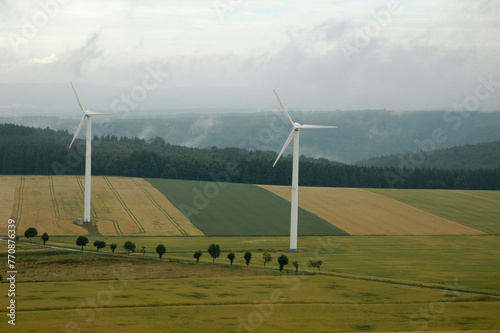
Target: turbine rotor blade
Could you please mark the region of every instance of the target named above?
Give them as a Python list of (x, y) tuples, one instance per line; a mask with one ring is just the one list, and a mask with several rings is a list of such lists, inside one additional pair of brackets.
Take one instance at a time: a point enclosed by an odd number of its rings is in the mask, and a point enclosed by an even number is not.
[(338, 126), (334, 126), (318, 125), (300, 125), (296, 127), (299, 128), (303, 128), (307, 129), (310, 128), (308, 129), (317, 128), (338, 128)]
[(86, 112), (86, 115), (92, 116), (93, 115), (111, 115), (114, 113), (108, 113), (102, 112), (90, 111), (90, 110)]
[(273, 167), (274, 167), (280, 158), (287, 147), (290, 143), (293, 138), (293, 136), (295, 129), (292, 129), (292, 130), (284, 145), (281, 150), (278, 156), (273, 165)]
[(293, 121), (289, 115), (285, 107), (279, 97), (275, 90), (273, 88), (273, 91), (285, 115), (292, 126), (294, 126), (294, 122)]
[(85, 120), (86, 116), (84, 116), (81, 121), (73, 138), (69, 147), (70, 149), (71, 147), (83, 125)]
[(70, 82), (70, 83), (76, 98), (82, 111), (85, 113), (83, 114), (86, 114), (85, 109), (81, 103), (75, 89), (74, 88), (74, 87), (71, 81)]

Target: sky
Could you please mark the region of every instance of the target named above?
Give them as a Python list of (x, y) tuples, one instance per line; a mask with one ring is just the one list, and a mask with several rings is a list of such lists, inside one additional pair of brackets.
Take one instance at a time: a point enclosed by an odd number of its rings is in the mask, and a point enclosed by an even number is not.
[(281, 1), (220, 0), (144, 1), (120, 0), (101, 1), (53, 0), (0, 0), (0, 116), (25, 115), (59, 115), (75, 111), (76, 104), (69, 82), (73, 82), (86, 108), (116, 112), (128, 108), (138, 115), (178, 112), (182, 110), (203, 109), (207, 112), (240, 111), (270, 111), (279, 107), (271, 90), (275, 89), (290, 110), (357, 110), (361, 109), (426, 110), (461, 109), (486, 111), (500, 109), (500, 2), (477, 0), (423, 0), (343, 1), (339, 0)]

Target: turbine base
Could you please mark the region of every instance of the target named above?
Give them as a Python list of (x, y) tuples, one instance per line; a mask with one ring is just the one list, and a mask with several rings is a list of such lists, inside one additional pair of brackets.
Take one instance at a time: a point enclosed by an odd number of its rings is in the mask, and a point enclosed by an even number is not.
[(292, 253), (296, 253), (297, 251), (297, 249), (289, 249), (289, 251), (287, 252)]

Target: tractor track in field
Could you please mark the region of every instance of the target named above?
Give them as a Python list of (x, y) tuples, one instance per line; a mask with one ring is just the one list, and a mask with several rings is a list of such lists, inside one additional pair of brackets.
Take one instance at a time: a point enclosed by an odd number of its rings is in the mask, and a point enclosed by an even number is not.
[(140, 234), (146, 233), (145, 229), (140, 222), (135, 216), (132, 212), (130, 208), (126, 205), (123, 199), (118, 192), (113, 186), (108, 178), (109, 177), (103, 177), (104, 180), (115, 196), (123, 208), (135, 224), (138, 229)]
[(21, 175), (20, 179), (20, 183), (18, 193), (18, 203), (16, 213), (16, 229), (18, 229), (20, 225), (22, 217), (22, 212), (24, 197), (25, 177)]
[(55, 218), (59, 218), (61, 217), (60, 215), (59, 206), (56, 199), (54, 184), (53, 178), (52, 176), (48, 176), (49, 184), (49, 188), (52, 205), (53, 205), (54, 213)]
[(144, 193), (150, 200), (157, 209), (174, 225), (183, 236), (188, 236), (188, 234), (175, 220), (167, 211), (162, 208), (159, 204), (148, 191), (133, 178), (132, 179), (133, 181), (139, 189), (141, 189)]

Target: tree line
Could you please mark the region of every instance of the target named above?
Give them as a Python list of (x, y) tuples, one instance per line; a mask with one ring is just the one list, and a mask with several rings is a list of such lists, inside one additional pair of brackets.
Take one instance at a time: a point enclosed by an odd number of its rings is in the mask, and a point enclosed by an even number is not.
[[(192, 148), (168, 144), (162, 138), (146, 139), (109, 136), (93, 138), (92, 175), (199, 180), (208, 181), (212, 180), (254, 184), (287, 185), (291, 183), (292, 164), (290, 155), (280, 160), (273, 169), (272, 165), (278, 153), (271, 151), (251, 151), (239, 148)], [(323, 158), (316, 159), (301, 155), (299, 181), (302, 186), (382, 188), (500, 190), (500, 166), (494, 169), (459, 170), (412, 167), (410, 162), (402, 167), (373, 167), (349, 165), (330, 161)], [(13, 175), (83, 175), (85, 170), (85, 140), (78, 140), (72, 149), (68, 149), (72, 136), (65, 131), (42, 130), (15, 125), (0, 125), (0, 174)]]
[[(214, 265), (216, 259), (220, 257), (221, 251), (219, 244), (211, 244), (206, 251), (212, 258), (212, 262)], [(127, 252), (128, 255), (136, 252), (137, 247), (135, 243), (131, 241), (125, 241), (123, 247)], [(81, 247), (81, 251), (83, 251), (85, 246), (90, 242), (87, 236), (78, 236), (75, 242), (77, 246)], [(279, 270), (282, 271), (289, 262), (288, 258), (285, 254), (281, 254), (277, 259), (279, 266)], [(24, 236), (31, 242), (31, 239), (37, 236), (38, 232), (36, 228), (31, 227), (25, 230)], [(262, 254), (262, 259), (264, 267), (269, 263), (273, 261), (273, 257), (270, 252), (264, 251)], [(323, 262), (320, 260), (309, 260), (308, 267), (313, 268), (313, 274), (317, 268), (319, 270)], [(158, 244), (155, 250), (161, 260), (163, 255), (168, 251), (164, 244)], [(99, 240), (95, 240), (93, 244), (97, 252), (101, 249), (107, 246), (106, 242)], [(249, 251), (245, 251), (243, 255), (247, 268), (252, 260), (252, 253)], [(196, 263), (199, 263), (199, 260), (203, 253), (201, 250), (198, 250), (193, 253), (193, 258), (196, 259)], [(235, 252), (230, 252), (227, 256), (231, 266), (236, 258)], [(49, 235), (45, 232), (41, 237), (44, 246), (49, 239)], [(116, 243), (111, 243), (109, 246), (114, 256), (115, 251), (118, 246)], [(292, 263), (295, 268), (295, 272), (298, 273), (299, 265), (298, 261), (293, 261)], [(143, 245), (140, 251), (145, 257), (146, 251), (146, 247)]]

